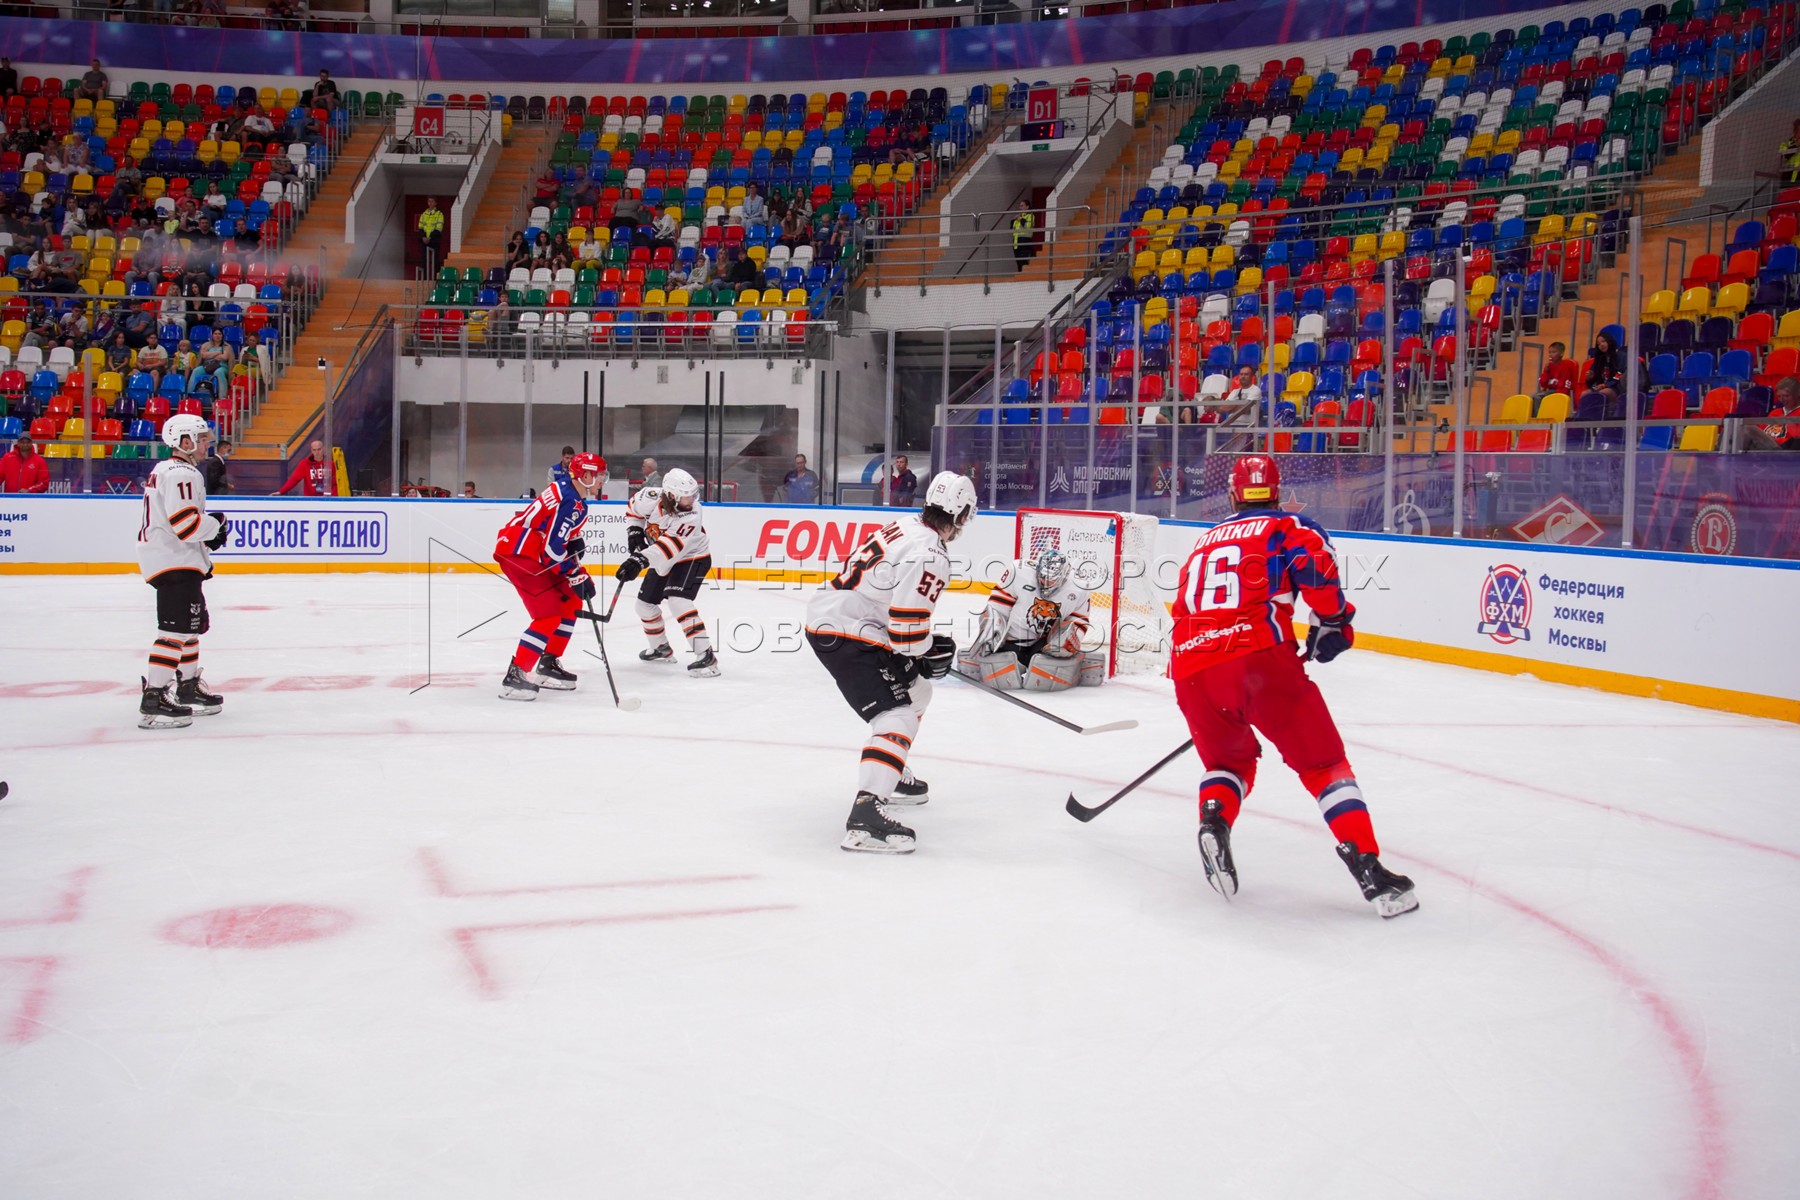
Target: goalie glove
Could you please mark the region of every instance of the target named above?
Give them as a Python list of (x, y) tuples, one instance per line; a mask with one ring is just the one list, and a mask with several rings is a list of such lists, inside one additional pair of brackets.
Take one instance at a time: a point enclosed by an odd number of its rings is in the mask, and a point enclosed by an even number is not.
[(1302, 660), (1328, 663), (1354, 645), (1354, 632), (1351, 624), (1356, 614), (1355, 607), (1347, 602), (1342, 612), (1331, 618), (1324, 618), (1313, 613)]
[(570, 578), (568, 585), (571, 591), (584, 602), (591, 602), (597, 593), (597, 586), (591, 577), (584, 571), (578, 571)]
[(1003, 642), (1009, 621), (1009, 615), (990, 605), (982, 610), (977, 634), (970, 648), (971, 655), (979, 657), (996, 652)]
[(217, 518), (220, 526), (214, 536), (205, 542), (207, 549), (215, 551), (221, 549), (228, 539), (230, 527), (229, 518), (221, 514)]
[(615, 578), (621, 583), (629, 582), (641, 574), (647, 565), (647, 561), (641, 553), (634, 553), (619, 565), (615, 572)]
[(939, 679), (949, 674), (955, 661), (956, 647), (954, 640), (949, 635), (938, 634), (933, 637), (931, 648), (920, 658), (919, 670), (928, 679)]
[(645, 549), (649, 543), (649, 539), (644, 529), (640, 527), (630, 526), (627, 530), (627, 545), (629, 553), (636, 554)]

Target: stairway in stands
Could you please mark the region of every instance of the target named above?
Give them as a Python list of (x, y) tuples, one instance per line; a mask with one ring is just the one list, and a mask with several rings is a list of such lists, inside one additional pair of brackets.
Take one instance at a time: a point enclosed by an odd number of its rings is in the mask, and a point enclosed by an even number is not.
[(516, 227), (515, 212), (522, 188), (533, 183), (552, 149), (559, 130), (548, 124), (530, 126), (518, 124), (507, 144), (466, 231), (461, 250), (448, 256), (445, 264), (456, 267), (478, 266), (484, 269), (503, 264), (507, 242)]
[[(1638, 316), (1629, 310), (1628, 256), (1621, 251), (1612, 267), (1601, 267), (1594, 281), (1583, 286), (1579, 298), (1563, 301), (1556, 315), (1541, 321), (1537, 333), (1519, 338), (1513, 350), (1499, 352), (1494, 367), (1470, 374), (1470, 424), (1498, 422), (1504, 399), (1519, 392), (1536, 394), (1537, 368), (1550, 341), (1565, 342), (1569, 359), (1585, 360), (1595, 331), (1616, 321), (1629, 328)], [(1705, 251), (1705, 224), (1670, 224), (1700, 201), (1700, 141), (1696, 137), (1682, 150), (1662, 162), (1642, 183), (1640, 211), (1646, 230), (1640, 252), (1644, 299), (1660, 286), (1678, 287), (1678, 281), (1660, 285), (1665, 249), (1671, 238), (1686, 241), (1688, 263)], [(1450, 404), (1433, 405), (1434, 420), (1455, 419)], [(1670, 273), (1679, 271), (1679, 254), (1670, 260)], [(1577, 321), (1577, 308), (1592, 310), (1592, 322), (1584, 312)], [(1580, 329), (1580, 343), (1572, 339), (1574, 329)]]

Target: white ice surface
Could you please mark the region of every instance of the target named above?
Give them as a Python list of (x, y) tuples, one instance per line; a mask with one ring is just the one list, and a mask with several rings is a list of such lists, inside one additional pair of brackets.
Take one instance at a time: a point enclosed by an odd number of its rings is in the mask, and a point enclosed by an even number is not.
[[(1775, 723), (1358, 653), (1315, 671), (1343, 727), (1390, 865), (1417, 879), (1421, 911), (1383, 923), (1355, 893), (1309, 797), (1269, 758), (1234, 839), (1243, 891), (1229, 906), (1205, 887), (1194, 845), (1196, 761), (1188, 758), (1087, 826), (1063, 813), (1067, 793), (1101, 799), (1186, 737), (1164, 682), (1125, 681), (1044, 701), (1081, 722), (1138, 717), (1137, 731), (1080, 739), (954, 682), (940, 684), (912, 761), (935, 798), (908, 814), (922, 845), (905, 859), (840, 852), (862, 729), (794, 636), (806, 591), (709, 587), (701, 610), (726, 643), (717, 680), (641, 665), (628, 601), (608, 643), (621, 686), (643, 710), (613, 710), (584, 626), (569, 656), (582, 690), (509, 705), (493, 692), (524, 618), (504, 584), (482, 575), (436, 576), (424, 575), (218, 577), (202, 662), (229, 704), (187, 731), (136, 730), (136, 682), (152, 632), (150, 591), (134, 577), (5, 579), (0, 610), (0, 938), (0, 1196), (10, 1200), (688, 1197), (1630, 1198), (1800, 1196), (1800, 814), (1795, 807), (1800, 730)], [(275, 906), (313, 906), (300, 942)], [(434, 684), (409, 696), (429, 646)], [(231, 929), (215, 910), (267, 914)]]

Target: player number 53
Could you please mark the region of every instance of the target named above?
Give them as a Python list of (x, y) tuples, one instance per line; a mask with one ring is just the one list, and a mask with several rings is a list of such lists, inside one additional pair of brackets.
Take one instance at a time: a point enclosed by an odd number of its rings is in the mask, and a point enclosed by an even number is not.
[(1187, 604), (1190, 611), (1229, 610), (1238, 608), (1240, 603), (1240, 583), (1237, 571), (1242, 559), (1242, 548), (1230, 543), (1209, 551), (1200, 568), (1190, 573)]

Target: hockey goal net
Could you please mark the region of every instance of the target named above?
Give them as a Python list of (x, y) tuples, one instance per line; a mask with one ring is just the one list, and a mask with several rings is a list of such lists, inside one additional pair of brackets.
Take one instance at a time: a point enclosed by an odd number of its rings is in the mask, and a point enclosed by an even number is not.
[(1015, 557), (1029, 563), (1045, 550), (1058, 549), (1070, 558), (1071, 579), (1091, 592), (1092, 626), (1108, 653), (1108, 674), (1159, 674), (1166, 670), (1170, 615), (1153, 581), (1157, 519), (1147, 515), (1100, 511), (1026, 509), (1016, 513)]

